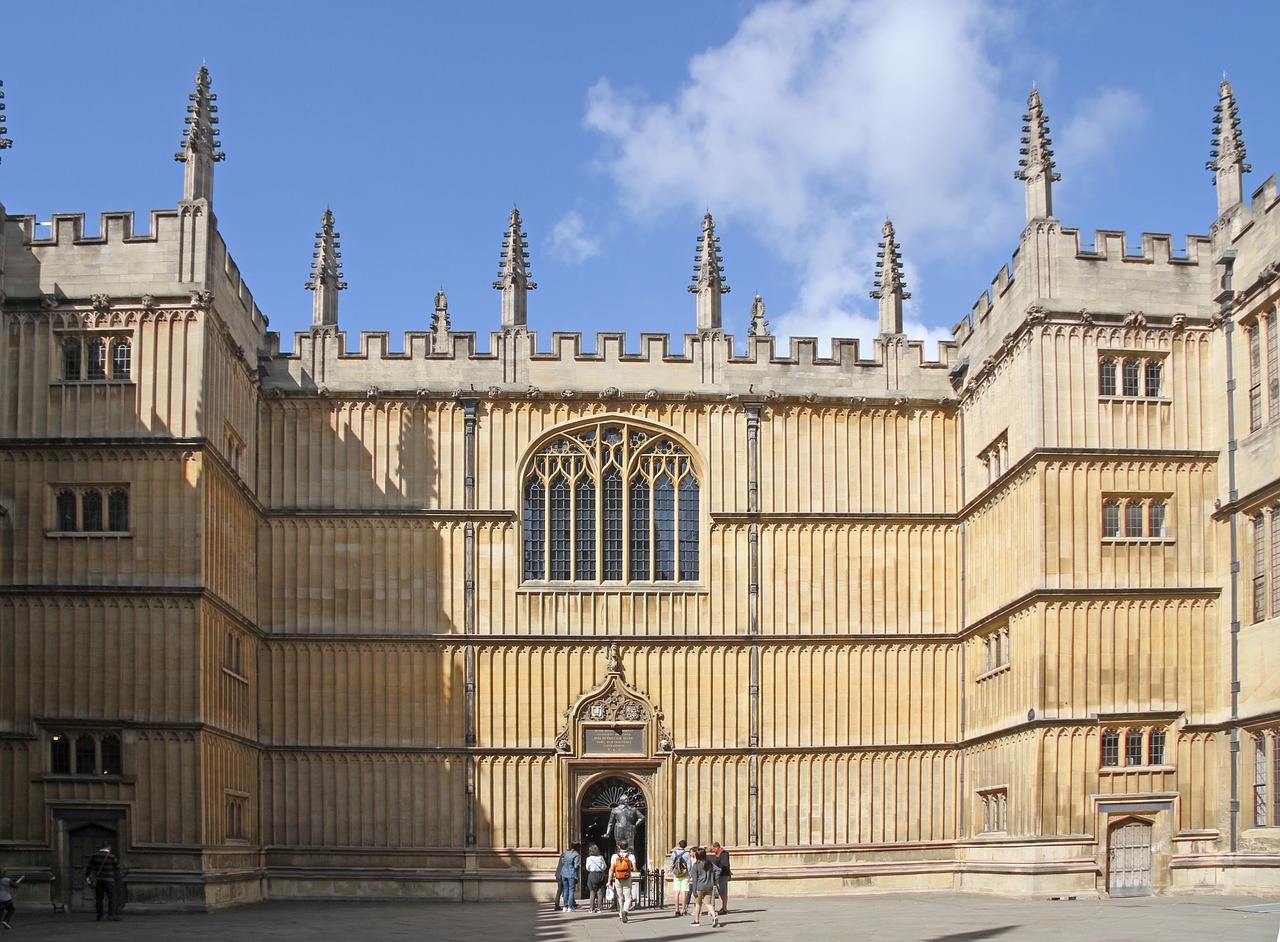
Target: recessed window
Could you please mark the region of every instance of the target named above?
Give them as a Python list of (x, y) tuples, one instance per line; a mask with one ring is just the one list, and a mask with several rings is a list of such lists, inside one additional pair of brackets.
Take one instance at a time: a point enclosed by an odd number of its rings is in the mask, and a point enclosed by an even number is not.
[(983, 815), (982, 828), (983, 832), (1001, 832), (1006, 831), (1008, 826), (1007, 817), (1008, 795), (1007, 788), (990, 788), (979, 790), (978, 794), (981, 802)]
[(91, 732), (69, 733), (64, 730), (53, 732), (50, 737), (49, 772), (55, 775), (73, 775), (89, 777), (118, 776), (123, 775), (123, 756), (120, 736), (116, 733), (97, 733)]
[(1168, 503), (1163, 497), (1130, 497), (1122, 500), (1118, 498), (1105, 498), (1102, 505), (1102, 538), (1108, 540), (1167, 539), (1169, 535), (1168, 528)]
[(1101, 737), (1100, 764), (1101, 768), (1142, 768), (1166, 765), (1166, 753), (1167, 731), (1161, 728), (1132, 727), (1103, 729)]
[(129, 492), (127, 487), (121, 486), (112, 487), (104, 493), (103, 489), (90, 486), (61, 486), (54, 492), (53, 518), (50, 523), (54, 533), (127, 533), (129, 529)]
[(109, 379), (113, 381), (126, 382), (131, 379), (132, 355), (130, 338), (126, 336), (115, 336), (108, 334), (91, 333), (65, 337), (60, 344), (58, 372), (63, 382), (101, 381)]
[(1100, 398), (1134, 398), (1157, 399), (1164, 397), (1164, 362), (1162, 356), (1136, 355), (1123, 356), (1105, 355), (1099, 359), (1098, 389)]
[(575, 582), (688, 582), (699, 578), (700, 488), (692, 456), (674, 439), (662, 433), (611, 420), (575, 429), (551, 440), (531, 460), (523, 477), (524, 579)]

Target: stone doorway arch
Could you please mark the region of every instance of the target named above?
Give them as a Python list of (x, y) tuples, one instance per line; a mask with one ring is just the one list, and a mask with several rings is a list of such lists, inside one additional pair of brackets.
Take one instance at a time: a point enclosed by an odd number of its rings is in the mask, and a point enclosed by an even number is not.
[(586, 784), (578, 802), (579, 833), (585, 858), (591, 844), (596, 844), (607, 861), (616, 850), (616, 835), (604, 836), (609, 827), (610, 817), (622, 798), (626, 798), (627, 802), (645, 818), (636, 828), (634, 842), (631, 850), (642, 869), (648, 858), (650, 805), (644, 789), (639, 779), (624, 772), (610, 772), (600, 775)]

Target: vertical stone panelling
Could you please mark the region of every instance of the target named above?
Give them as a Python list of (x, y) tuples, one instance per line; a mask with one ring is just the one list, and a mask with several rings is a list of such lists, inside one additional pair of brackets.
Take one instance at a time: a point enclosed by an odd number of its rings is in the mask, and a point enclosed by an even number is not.
[(456, 648), (423, 643), (378, 641), (354, 642), (268, 640), (263, 647), (262, 697), (276, 706), (268, 712), (262, 738), (273, 745), (328, 746), (359, 746), (373, 748), (457, 746), (462, 742), (461, 652)]
[(954, 643), (890, 643), (771, 645), (761, 646), (761, 677), (762, 749), (811, 748), (819, 745), (866, 746), (952, 741), (958, 737), (959, 648)]

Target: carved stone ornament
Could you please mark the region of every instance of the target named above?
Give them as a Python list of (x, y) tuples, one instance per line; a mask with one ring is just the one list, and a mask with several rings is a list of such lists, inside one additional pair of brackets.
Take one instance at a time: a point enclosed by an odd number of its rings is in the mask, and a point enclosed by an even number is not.
[(501, 393), (500, 387), (496, 385), (490, 385), (487, 390), (487, 395), (492, 398), (498, 397)]
[(111, 304), (110, 296), (104, 293), (98, 293), (90, 295), (90, 301), (92, 308), (95, 312), (102, 313), (109, 311)]
[(1280, 276), (1280, 262), (1276, 261), (1272, 261), (1262, 268), (1259, 278), (1264, 284), (1268, 284)]
[(190, 292), (190, 302), (192, 307), (197, 310), (208, 310), (213, 304), (213, 296), (212, 291), (194, 291)]
[(1092, 313), (1086, 308), (1081, 308), (1079, 314), (1080, 323), (1087, 327), (1093, 326), (1095, 322)]
[(1047, 312), (1042, 306), (1034, 305), (1027, 308), (1026, 315), (1027, 323), (1033, 325), (1043, 323), (1047, 318)]
[(375, 385), (370, 385), (366, 391), (366, 397), (371, 400), (376, 399), (380, 393), (379, 387)]
[(541, 398), (542, 392), (540, 388), (534, 385), (530, 385), (527, 387), (526, 394), (527, 398), (535, 400)]
[(602, 391), (602, 398), (609, 399), (619, 398), (621, 394), (618, 387), (608, 387)]
[(646, 400), (655, 400), (658, 398), (659, 394), (657, 390), (652, 388), (646, 391), (645, 396)]
[(1174, 314), (1171, 320), (1171, 325), (1174, 330), (1179, 331), (1183, 330), (1185, 327), (1187, 319), (1187, 314), (1180, 312)]
[(565, 399), (572, 399), (576, 397), (577, 393), (575, 389), (571, 388), (567, 388), (561, 391), (561, 397)]
[(149, 294), (144, 294), (140, 300), (140, 305), (143, 310), (148, 312), (156, 310), (157, 303), (155, 297)]
[(1226, 314), (1221, 310), (1219, 310), (1214, 312), (1209, 321), (1209, 325), (1211, 329), (1217, 329), (1223, 326), (1227, 319)]
[(54, 309), (59, 303), (57, 298), (53, 295), (45, 293), (40, 295), (40, 304), (43, 309), (47, 311)]
[(1147, 326), (1147, 320), (1144, 312), (1135, 310), (1129, 312), (1124, 321), (1124, 326), (1132, 328), (1141, 328)]

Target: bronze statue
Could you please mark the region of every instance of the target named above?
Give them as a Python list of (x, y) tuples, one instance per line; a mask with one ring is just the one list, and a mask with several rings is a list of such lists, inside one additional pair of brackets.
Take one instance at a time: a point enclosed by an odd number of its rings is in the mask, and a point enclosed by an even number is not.
[(635, 837), (637, 827), (644, 822), (646, 816), (637, 809), (630, 806), (627, 796), (623, 795), (618, 799), (618, 803), (611, 809), (608, 827), (605, 832), (604, 837), (612, 836), (617, 843), (626, 842), (633, 851), (636, 847)]

